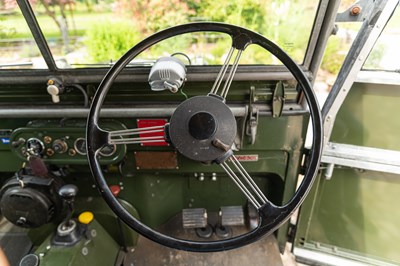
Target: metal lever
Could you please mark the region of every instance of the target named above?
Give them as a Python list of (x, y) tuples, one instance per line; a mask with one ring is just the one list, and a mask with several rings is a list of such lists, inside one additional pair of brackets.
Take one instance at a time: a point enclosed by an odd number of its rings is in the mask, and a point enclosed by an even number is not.
[(60, 102), (60, 98), (59, 95), (63, 93), (65, 91), (61, 81), (55, 78), (52, 78), (47, 81), (47, 92), (51, 95), (53, 103), (58, 103)]
[(68, 184), (63, 186), (59, 189), (58, 193), (62, 200), (68, 207), (68, 212), (66, 218), (63, 223), (65, 227), (69, 227), (71, 224), (71, 220), (74, 208), (74, 199), (78, 192), (78, 187), (72, 184)]

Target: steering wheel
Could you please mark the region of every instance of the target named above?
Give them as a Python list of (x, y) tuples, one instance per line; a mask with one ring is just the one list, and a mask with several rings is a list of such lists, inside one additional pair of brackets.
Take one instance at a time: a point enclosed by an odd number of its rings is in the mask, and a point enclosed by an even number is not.
[[(87, 142), (87, 154), (91, 171), (101, 195), (118, 217), (128, 225), (142, 235), (162, 245), (183, 250), (204, 252), (228, 250), (249, 244), (274, 231), (287, 220), (295, 210), (303, 201), (308, 193), (315, 178), (319, 166), (322, 147), (322, 127), (321, 116), (318, 104), (309, 82), (301, 68), (281, 49), (275, 44), (261, 35), (244, 28), (228, 24), (207, 22), (191, 23), (172, 27), (154, 34), (140, 42), (121, 57), (105, 76), (96, 92), (88, 115), (86, 136)], [(98, 158), (98, 154), (104, 145), (137, 143), (140, 138), (130, 137), (145, 132), (160, 132), (165, 131), (165, 137), (179, 153), (193, 160), (201, 162), (212, 162), (221, 166), (227, 174), (256, 208), (259, 215), (259, 224), (257, 228), (245, 234), (228, 239), (216, 241), (196, 241), (180, 239), (165, 235), (147, 226), (133, 216), (123, 207), (110, 190), (103, 175)], [(289, 202), (282, 206), (277, 206), (269, 201), (241, 164), (236, 158), (231, 148), (236, 134), (236, 121), (229, 107), (224, 103), (238, 65), (241, 54), (250, 44), (256, 44), (262, 47), (278, 58), (288, 69), (296, 79), (305, 96), (309, 108), (313, 129), (312, 149), (310, 153), (310, 157), (303, 181)], [(213, 87), (208, 95), (192, 97), (181, 103), (174, 112), (167, 126), (132, 129), (109, 132), (99, 127), (99, 115), (102, 104), (115, 79), (125, 66), (144, 50), (161, 41), (182, 34), (203, 31), (225, 33), (232, 37), (232, 45), (225, 62), (222, 66)], [(222, 92), (218, 92), (224, 78), (225, 80)], [(231, 67), (229, 65), (233, 54), (236, 54)]]

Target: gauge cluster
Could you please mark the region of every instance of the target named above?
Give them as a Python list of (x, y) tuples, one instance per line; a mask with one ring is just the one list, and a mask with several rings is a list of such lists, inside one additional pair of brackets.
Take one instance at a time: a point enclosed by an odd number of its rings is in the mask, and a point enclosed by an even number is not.
[[(61, 164), (87, 164), (87, 159), (86, 154), (87, 154), (85, 134), (85, 127), (80, 123), (71, 123), (66, 126), (59, 127), (59, 124), (49, 121), (47, 122), (40, 122), (30, 123), (25, 127), (14, 130), (10, 138), (11, 147), (14, 153), (23, 160), (27, 160), (28, 158), (33, 156), (42, 158), (46, 163)], [(116, 163), (124, 158), (126, 151), (125, 145), (105, 145), (99, 153), (101, 163), (105, 164)], [(111, 120), (104, 123), (104, 129), (109, 130), (118, 130), (126, 128), (122, 124), (113, 120)]]

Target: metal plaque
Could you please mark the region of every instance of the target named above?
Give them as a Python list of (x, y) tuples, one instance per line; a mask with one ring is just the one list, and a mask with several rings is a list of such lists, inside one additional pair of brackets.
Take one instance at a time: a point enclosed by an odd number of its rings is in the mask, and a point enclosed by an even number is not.
[(150, 169), (178, 169), (177, 155), (176, 152), (168, 152), (148, 151), (144, 151), (140, 152), (135, 152), (134, 154), (136, 163), (136, 167), (138, 170), (141, 169), (149, 170)]

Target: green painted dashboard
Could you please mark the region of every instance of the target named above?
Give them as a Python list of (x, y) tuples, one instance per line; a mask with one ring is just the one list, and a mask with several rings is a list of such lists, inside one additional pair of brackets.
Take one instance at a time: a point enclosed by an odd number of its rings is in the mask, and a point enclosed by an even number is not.
[[(118, 145), (106, 148), (100, 160), (109, 185), (118, 186), (121, 190), (117, 197), (127, 202), (144, 223), (152, 227), (158, 227), (185, 208), (205, 208), (209, 211), (218, 211), (221, 206), (246, 206), (246, 198), (218, 165), (206, 165), (192, 161), (182, 156), (171, 146), (150, 146), (138, 145)], [(77, 209), (86, 209), (84, 202), (89, 198), (101, 200), (89, 170), (85, 153), (84, 140), (87, 109), (81, 108), (81, 96), (75, 91), (61, 96), (61, 103), (57, 105), (50, 102), (50, 98), (44, 89), (38, 90), (36, 83), (29, 87), (18, 85), (17, 94), (11, 87), (3, 86), (0, 101), (13, 108), (33, 111), (16, 115), (13, 119), (0, 119), (0, 131), (5, 142), (0, 145), (0, 176), (3, 181), (9, 178), (27, 162), (29, 155), (27, 151), (32, 145), (39, 148), (39, 155), (46, 165), (63, 178), (64, 182), (77, 185), (79, 189)], [(300, 96), (291, 82), (287, 82), (282, 116), (273, 117), (273, 93), (276, 82), (242, 82), (234, 83), (228, 98), (228, 104), (235, 114), (238, 130), (235, 142), (235, 154), (269, 199), (279, 205), (290, 199), (295, 189), (303, 158), (305, 137), (309, 118), (308, 112), (298, 103)], [(184, 94), (160, 93), (151, 92), (146, 85), (140, 84), (117, 83), (112, 89), (104, 105), (105, 112), (100, 124), (107, 130), (117, 130), (127, 128), (137, 128), (140, 120), (150, 121), (156, 119), (168, 120), (171, 112), (184, 98), (205, 94), (210, 83), (190, 83), (185, 85)], [(249, 119), (255, 115), (249, 110), (257, 110), (257, 125), (255, 136), (249, 134)], [(287, 233), (285, 228), (277, 235), (282, 247), (286, 241)], [(88, 95), (93, 95), (95, 86), (91, 84), (85, 84)], [(114, 232), (113, 237), (118, 240), (119, 235)], [(137, 235), (131, 231), (131, 239)]]

